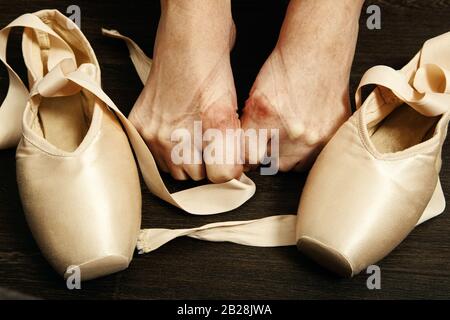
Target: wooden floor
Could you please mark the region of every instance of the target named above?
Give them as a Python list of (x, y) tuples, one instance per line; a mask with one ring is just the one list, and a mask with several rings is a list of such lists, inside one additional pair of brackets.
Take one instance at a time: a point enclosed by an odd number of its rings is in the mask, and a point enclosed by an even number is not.
[[(296, 247), (274, 248), (254, 248), (225, 243), (207, 243), (185, 238), (176, 240), (153, 253), (141, 256), (136, 255), (129, 269), (123, 272), (82, 284), (82, 290), (67, 291), (64, 282), (49, 266), (41, 255), (27, 227), (19, 199), (15, 177), (14, 150), (0, 151), (0, 287), (42, 298), (83, 298), (193, 299), (197, 298), (268, 299), (349, 298), (376, 299), (409, 298), (450, 298), (450, 215), (449, 209), (441, 216), (419, 227), (390, 255), (380, 263), (382, 274), (382, 289), (371, 291), (366, 288), (367, 275), (362, 274), (353, 279), (340, 279), (324, 270), (297, 252)], [(129, 60), (125, 46), (121, 43), (101, 36), (100, 27), (115, 28), (135, 39), (151, 55), (159, 14), (159, 1), (98, 1), (2, 0), (0, 4), (0, 26), (4, 26), (20, 14), (46, 8), (56, 8), (64, 12), (70, 4), (77, 4), (81, 7), (82, 29), (95, 49), (102, 67), (104, 89), (127, 114), (142, 88)], [(373, 65), (384, 64), (398, 68), (405, 64), (419, 49), (424, 40), (450, 30), (450, 0), (385, 0), (367, 2), (379, 4), (382, 15), (382, 30), (367, 30), (365, 10), (361, 17), (360, 35), (351, 80), (352, 93), (364, 71)], [(257, 193), (249, 202), (233, 212), (213, 217), (192, 217), (156, 198), (143, 185), (143, 227), (182, 227), (197, 226), (214, 221), (252, 219), (280, 213), (295, 213), (306, 175), (291, 173), (267, 177), (251, 174), (257, 185)], [(287, 1), (237, 0), (232, 4), (238, 32), (236, 46), (232, 56), (233, 67), (240, 105), (243, 105), (256, 74), (275, 43)], [(447, 143), (443, 154), (444, 162), (441, 177), (446, 198), (450, 200), (450, 149)], [(14, 65), (20, 65), (19, 44), (13, 44), (9, 52)], [(4, 96), (7, 81), (4, 70), (0, 66), (0, 97)], [(175, 183), (169, 179), (170, 188), (177, 189), (190, 185)]]

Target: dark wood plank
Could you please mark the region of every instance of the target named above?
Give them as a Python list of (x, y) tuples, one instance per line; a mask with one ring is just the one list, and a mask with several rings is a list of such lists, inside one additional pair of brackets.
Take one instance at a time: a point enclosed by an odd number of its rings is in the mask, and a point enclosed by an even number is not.
[[(43, 298), (139, 298), (214, 298), (266, 298), (285, 299), (323, 298), (450, 298), (450, 221), (449, 212), (418, 228), (390, 255), (380, 263), (382, 271), (382, 290), (372, 292), (366, 288), (366, 275), (362, 274), (353, 279), (340, 279), (322, 269), (297, 252), (294, 247), (265, 249), (240, 246), (226, 243), (206, 243), (190, 239), (179, 239), (150, 254), (135, 257), (129, 269), (123, 272), (83, 284), (83, 290), (67, 291), (64, 281), (55, 274), (40, 254), (25, 222), (15, 180), (14, 150), (0, 152), (0, 286)], [(94, 1), (80, 0), (75, 2), (82, 9), (82, 28), (95, 49), (102, 67), (104, 88), (114, 101), (127, 113), (138, 96), (141, 86), (129, 60), (125, 45), (100, 35), (100, 26), (115, 28), (132, 37), (151, 55), (159, 16), (159, 1)], [(380, 5), (382, 12), (382, 30), (370, 31), (365, 26), (367, 15), (363, 12), (358, 46), (351, 78), (351, 89), (355, 88), (363, 72), (373, 65), (382, 64), (400, 68), (417, 52), (424, 40), (450, 30), (450, 0), (382, 0), (367, 2)], [(269, 178), (251, 174), (258, 187), (256, 196), (236, 211), (213, 217), (192, 217), (154, 197), (143, 185), (143, 227), (183, 227), (200, 225), (214, 221), (257, 218), (277, 213), (295, 213), (305, 178), (304, 174), (288, 173)], [(233, 2), (233, 13), (238, 29), (237, 44), (231, 56), (240, 105), (243, 105), (256, 74), (275, 43), (287, 1), (238, 0)], [(18, 0), (0, 2), (0, 25), (4, 26), (20, 14), (46, 8), (57, 8), (63, 12), (75, 1)], [(442, 183), (447, 200), (450, 194), (450, 151), (447, 143), (443, 155)], [(9, 51), (14, 65), (20, 65), (20, 45), (14, 44)], [(4, 71), (0, 75), (0, 97), (5, 93), (6, 77)], [(167, 179), (171, 189), (186, 186)]]

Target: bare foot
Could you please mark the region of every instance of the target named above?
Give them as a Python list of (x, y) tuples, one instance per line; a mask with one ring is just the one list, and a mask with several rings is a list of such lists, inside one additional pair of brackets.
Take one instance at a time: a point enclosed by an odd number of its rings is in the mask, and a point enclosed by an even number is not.
[[(129, 117), (147, 143), (161, 169), (172, 174), (175, 179), (184, 180), (190, 178), (197, 180), (207, 177), (214, 182), (224, 182), (240, 176), (242, 172), (242, 164), (204, 164), (186, 163), (176, 164), (171, 157), (171, 152), (176, 142), (171, 141), (171, 136), (175, 129), (185, 128), (193, 136), (194, 121), (202, 121), (203, 132), (210, 128), (223, 130), (240, 128), (240, 124), (237, 113), (236, 93), (230, 63), (230, 51), (233, 45), (235, 33), (234, 25), (231, 15), (231, 7), (230, 0), (192, 0), (188, 1), (178, 0), (162, 0), (162, 12), (155, 45), (153, 66), (147, 82)], [(203, 156), (202, 149), (207, 145), (201, 144), (193, 147), (191, 152), (196, 153), (201, 160)]]
[[(358, 31), (358, 22), (363, 0), (291, 0), (276, 47), (262, 68), (254, 84), (244, 110), (242, 122), (243, 129), (279, 129), (279, 169), (283, 171), (308, 169), (325, 144), (350, 115), (349, 94), (348, 90), (349, 76), (355, 49)], [(252, 152), (262, 156), (266, 150), (250, 150), (246, 149), (246, 159)]]

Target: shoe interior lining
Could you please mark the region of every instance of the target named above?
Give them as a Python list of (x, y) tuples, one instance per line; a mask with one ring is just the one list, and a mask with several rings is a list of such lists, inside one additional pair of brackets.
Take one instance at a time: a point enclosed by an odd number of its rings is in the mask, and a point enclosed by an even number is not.
[(402, 104), (396, 108), (390, 113), (380, 122), (371, 128), (369, 132), (372, 142), (377, 150), (381, 153), (393, 153), (405, 150), (411, 147), (421, 143), (433, 137), (435, 129), (440, 117), (428, 117), (424, 116), (406, 104)]
[(74, 95), (64, 97), (48, 98), (42, 98), (38, 111), (37, 117), (32, 125), (32, 129), (53, 145), (58, 148), (67, 152), (72, 152), (76, 150), (83, 140), (86, 135), (89, 128), (93, 112), (93, 99), (81, 92)]

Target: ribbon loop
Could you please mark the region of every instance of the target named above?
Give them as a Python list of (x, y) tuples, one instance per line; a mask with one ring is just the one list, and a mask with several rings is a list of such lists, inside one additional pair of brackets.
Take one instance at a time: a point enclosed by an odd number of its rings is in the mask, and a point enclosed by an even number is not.
[(361, 88), (366, 85), (372, 84), (385, 87), (391, 90), (394, 95), (423, 115), (430, 117), (439, 116), (448, 113), (450, 109), (450, 65), (448, 62), (450, 32), (426, 41), (421, 50), (410, 63), (408, 66), (399, 71), (386, 66), (376, 66), (368, 70), (363, 76), (355, 94), (356, 107), (360, 109), (362, 102)]
[(74, 95), (79, 92), (82, 88), (79, 84), (69, 80), (71, 73), (79, 72), (94, 80), (97, 72), (94, 64), (84, 64), (77, 68), (76, 62), (71, 59), (64, 59), (50, 71), (39, 81), (36, 84), (32, 91), (32, 95), (40, 94), (43, 97), (57, 97)]
[(413, 87), (419, 92), (424, 93), (429, 93), (450, 94), (450, 71), (447, 70), (435, 64), (427, 64), (427, 65), (420, 67), (417, 71), (415, 75), (413, 83)]
[(450, 110), (450, 72), (437, 64), (427, 64), (417, 69), (413, 75), (412, 81), (408, 81), (406, 75), (401, 72), (386, 66), (377, 66), (370, 69), (363, 76), (356, 92), (355, 97), (357, 108), (361, 107), (361, 88), (366, 85), (373, 84), (385, 87), (391, 90), (393, 94), (416, 110), (418, 112), (425, 116), (432, 117), (444, 114)]

